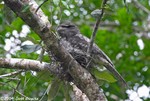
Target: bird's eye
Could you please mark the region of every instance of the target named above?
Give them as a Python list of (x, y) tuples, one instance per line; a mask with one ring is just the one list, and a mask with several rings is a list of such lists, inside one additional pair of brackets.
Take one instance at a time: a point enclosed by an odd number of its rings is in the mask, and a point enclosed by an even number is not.
[(72, 25), (62, 25), (62, 27), (69, 28), (75, 27)]

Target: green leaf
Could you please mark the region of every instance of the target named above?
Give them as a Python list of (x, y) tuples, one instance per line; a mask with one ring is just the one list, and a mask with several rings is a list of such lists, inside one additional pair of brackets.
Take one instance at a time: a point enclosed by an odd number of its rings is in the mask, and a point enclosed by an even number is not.
[[(12, 29), (10, 30), (7, 31), (11, 31), (9, 32), (13, 31), (15, 28), (18, 32), (22, 30), (22, 26), (24, 23), (21, 18), (17, 17), (11, 24), (11, 26), (13, 26), (13, 28), (11, 28)], [(7, 28), (11, 29), (10, 28), (10, 27)]]
[(110, 83), (116, 82), (117, 80), (106, 70), (102, 71), (98, 71), (95, 67), (94, 69), (93, 67), (92, 72), (97, 79), (104, 80)]
[(5, 5), (0, 3), (0, 8), (1, 10), (4, 6)]
[(21, 41), (25, 41), (28, 40), (35, 44), (38, 44), (39, 42), (39, 40), (35, 37), (38, 35), (35, 34), (31, 35), (30, 33), (29, 35), (25, 37), (21, 37), (21, 39), (20, 37)]
[(4, 39), (5, 40), (3, 36), (1, 34), (0, 36), (0, 44), (4, 44), (5, 43)]
[(4, 12), (4, 19), (6, 20), (4, 20), (6, 24), (10, 25), (15, 19), (15, 16), (13, 12), (10, 8), (5, 5), (4, 4), (3, 12), (4, 10), (3, 14)]
[(50, 83), (52, 84), (49, 84), (47, 91), (48, 97), (48, 101), (50, 101), (54, 99), (57, 95), (60, 88), (62, 84), (62, 81), (58, 78), (57, 77), (54, 79), (55, 80)]
[(69, 9), (69, 7), (66, 1), (61, 1), (64, 6), (68, 9)]
[(64, 82), (62, 89), (63, 87), (63, 91), (66, 101), (71, 101), (70, 94), (71, 89), (72, 91), (72, 87), (68, 82)]
[(53, 2), (57, 7), (59, 5), (60, 1), (61, 0), (53, 0)]
[(31, 53), (36, 51), (40, 49), (42, 47), (40, 45), (36, 44), (34, 45), (25, 45), (21, 46), (22, 50), (27, 53)]

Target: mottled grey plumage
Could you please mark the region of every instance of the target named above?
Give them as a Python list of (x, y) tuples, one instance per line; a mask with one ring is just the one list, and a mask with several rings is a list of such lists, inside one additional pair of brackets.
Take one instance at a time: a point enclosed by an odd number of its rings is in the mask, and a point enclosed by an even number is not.
[[(90, 41), (91, 40), (81, 34), (78, 28), (74, 24), (70, 22), (65, 22), (67, 23), (64, 23), (58, 26), (57, 31), (58, 33), (61, 37), (60, 44), (64, 46), (67, 50), (76, 60), (79, 64), (86, 68), (87, 64), (88, 64), (86, 60), (88, 59), (86, 58), (88, 58), (86, 54), (88, 47), (88, 45)], [(122, 77), (117, 71), (114, 67), (113, 63), (111, 61), (107, 55), (95, 44), (93, 44), (93, 47), (91, 53), (91, 61), (88, 67), (93, 67), (101, 65), (105, 66), (116, 78), (117, 79), (121, 82), (124, 84), (122, 85), (126, 85), (126, 83), (124, 79)]]

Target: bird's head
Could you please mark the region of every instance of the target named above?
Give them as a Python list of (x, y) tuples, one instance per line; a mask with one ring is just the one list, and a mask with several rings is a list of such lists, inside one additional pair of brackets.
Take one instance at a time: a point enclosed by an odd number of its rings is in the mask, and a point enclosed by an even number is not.
[(68, 21), (67, 22), (60, 24), (57, 29), (58, 34), (63, 38), (71, 37), (79, 33), (79, 30), (76, 25)]

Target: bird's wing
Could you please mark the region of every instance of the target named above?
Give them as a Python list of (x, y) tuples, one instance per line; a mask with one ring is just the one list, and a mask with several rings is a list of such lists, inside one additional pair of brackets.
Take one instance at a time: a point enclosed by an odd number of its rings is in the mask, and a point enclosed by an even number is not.
[[(122, 83), (121, 84), (125, 87), (127, 86), (126, 81), (124, 79), (115, 68), (115, 67), (110, 59), (95, 43), (94, 42), (92, 50), (92, 54), (95, 54), (93, 55), (98, 54), (94, 57), (92, 58), (97, 58), (98, 57), (97, 61), (98, 60), (99, 61), (112, 73), (116, 78), (116, 79), (120, 80), (118, 81)], [(83, 40), (80, 42), (83, 42), (78, 44), (80, 45), (78, 46), (83, 47), (87, 50), (88, 45), (90, 41), (90, 39), (85, 36), (82, 35), (82, 34), (78, 34), (75, 36), (79, 38), (77, 39)]]
[[(87, 49), (90, 42), (90, 39), (85, 36), (84, 36), (81, 34), (77, 34), (70, 40), (75, 41), (74, 43), (78, 42), (76, 43), (79, 43), (75, 45), (78, 45), (75, 47), (81, 49), (85, 52), (83, 53), (87, 52)], [(101, 56), (98, 58), (103, 58), (104, 59), (113, 66), (114, 66), (112, 62), (108, 56), (94, 43), (93, 46), (92, 50), (92, 54), (96, 54)], [(83, 41), (80, 41), (81, 40)]]
[(78, 46), (81, 46), (79, 45), (75, 45), (70, 42), (65, 39), (67, 38), (61, 38), (60, 42), (60, 46), (61, 45), (75, 58), (73, 59), (77, 59), (76, 60), (81, 66), (85, 67), (86, 65), (86, 53), (85, 55), (84, 51), (81, 50), (81, 48), (80, 50)]

